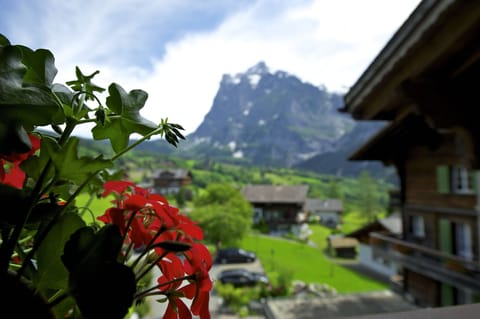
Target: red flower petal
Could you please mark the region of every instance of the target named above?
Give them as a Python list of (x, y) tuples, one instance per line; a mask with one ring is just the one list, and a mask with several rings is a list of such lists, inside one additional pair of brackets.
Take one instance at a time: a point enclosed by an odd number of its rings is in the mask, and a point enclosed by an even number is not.
[(194, 315), (199, 315), (201, 319), (210, 319), (209, 304), (209, 292), (199, 292), (197, 296), (193, 301), (191, 306), (191, 310)]
[(23, 171), (19, 166), (19, 163), (14, 163), (12, 167), (8, 170), (10, 171), (4, 175), (3, 180), (3, 184), (9, 185), (18, 189), (22, 189), (26, 176), (26, 175)]
[(135, 194), (130, 196), (124, 201), (124, 207), (131, 210), (136, 211), (141, 209), (144, 208), (147, 203), (147, 199), (143, 196)]
[(109, 194), (113, 192), (118, 194), (122, 194), (128, 187), (132, 187), (136, 185), (132, 182), (126, 181), (107, 181), (103, 186), (105, 190), (102, 194), (103, 197), (105, 197), (109, 195)]

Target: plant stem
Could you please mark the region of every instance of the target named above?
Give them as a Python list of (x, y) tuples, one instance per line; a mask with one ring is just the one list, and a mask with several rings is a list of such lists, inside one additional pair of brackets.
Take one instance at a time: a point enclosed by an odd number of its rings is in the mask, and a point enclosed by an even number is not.
[(58, 212), (47, 225), (42, 232), (39, 233), (35, 242), (31, 250), (27, 255), (18, 273), (17, 272), (17, 277), (21, 276), (26, 266), (26, 263), (30, 261), (34, 254), (38, 249), (45, 238), (55, 224), (66, 209), (71, 205), (72, 205), (73, 201), (88, 183), (100, 170), (98, 170), (90, 175), (77, 189), (70, 197), (67, 201), (65, 205), (61, 207)]
[(141, 291), (136, 294), (135, 293), (134, 299), (140, 299), (144, 297), (144, 295), (145, 295), (155, 290), (160, 288), (160, 287), (164, 286), (181, 281), (192, 279), (196, 278), (195, 277), (191, 275), (185, 275), (187, 276), (176, 278), (171, 280), (157, 285), (147, 289), (143, 291)]
[(62, 290), (58, 290), (48, 301), (48, 307), (52, 308), (61, 302), (68, 297), (69, 297), (69, 293), (66, 291)]
[(158, 128), (152, 131), (133, 143), (122, 150), (120, 152), (113, 156), (111, 160), (114, 161), (120, 157), (146, 140), (153, 136), (163, 132), (163, 128), (162, 127), (158, 127)]
[[(13, 248), (17, 242), (24, 227), (33, 209), (43, 194), (45, 194), (54, 183), (55, 178), (42, 191), (42, 186), (51, 168), (53, 161), (49, 159), (35, 185), (30, 197), (31, 198), (29, 208), (28, 210), (19, 223), (16, 225), (13, 233), (9, 240), (13, 246), (10, 251), (8, 257), (13, 253)], [(47, 227), (38, 237), (31, 251), (27, 255), (25, 260), (23, 261), (22, 266), (17, 274), (17, 278), (21, 276), (26, 266), (29, 262), (45, 237), (64, 210), (70, 205), (71, 200), (75, 197), (71, 197), (65, 206), (62, 207), (47, 226)], [(64, 145), (70, 136), (76, 126), (76, 122), (72, 120), (67, 120), (67, 124), (63, 133), (58, 142), (60, 146)], [(79, 193), (78, 188), (74, 195), (77, 196)], [(87, 184), (84, 182), (83, 187)]]
[(158, 262), (166, 256), (168, 252), (166, 252), (161, 255), (153, 262), (147, 266), (145, 270), (136, 278), (136, 282), (137, 282), (147, 274)]
[(162, 225), (162, 228), (160, 228), (150, 241), (146, 247), (132, 264), (132, 268), (134, 268), (136, 266), (143, 256), (145, 256), (151, 249), (151, 247), (157, 238), (162, 234), (165, 229)]

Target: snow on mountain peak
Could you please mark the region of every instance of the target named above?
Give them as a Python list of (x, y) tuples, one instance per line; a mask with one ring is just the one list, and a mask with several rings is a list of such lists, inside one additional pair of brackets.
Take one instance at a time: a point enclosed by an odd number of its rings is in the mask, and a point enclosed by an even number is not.
[(248, 75), (248, 77), (251, 87), (255, 89), (256, 88), (258, 84), (261, 79), (261, 75), (257, 74), (250, 74), (252, 75)]

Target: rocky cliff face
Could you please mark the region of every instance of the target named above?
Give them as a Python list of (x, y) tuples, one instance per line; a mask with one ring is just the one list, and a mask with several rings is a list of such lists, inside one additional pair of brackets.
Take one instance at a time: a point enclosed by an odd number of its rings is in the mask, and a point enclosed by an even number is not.
[[(271, 72), (264, 62), (260, 62), (243, 73), (223, 76), (220, 87), (215, 97), (212, 107), (197, 130), (181, 142), (175, 154), (182, 157), (236, 163), (259, 166), (292, 167), (329, 174), (354, 176), (364, 169), (371, 171), (376, 175), (385, 175), (385, 170), (379, 162), (352, 162), (347, 160), (350, 154), (377, 132), (383, 125), (382, 123), (354, 122), (349, 115), (338, 112), (343, 103), (341, 95), (302, 81), (295, 76), (282, 71)], [(167, 154), (172, 153), (172, 148), (161, 142), (142, 143), (139, 149), (148, 149)]]
[(243, 73), (234, 75), (224, 75), (212, 107), (202, 123), (194, 133), (188, 136), (190, 150), (203, 151), (201, 153), (239, 160), (258, 165), (291, 166), (321, 153), (335, 150), (337, 141), (355, 125), (349, 116), (337, 112), (342, 103), (341, 95), (329, 92), (324, 87), (317, 87), (305, 82), (294, 76), (283, 71), (271, 72), (265, 63), (261, 62)]
[(396, 182), (395, 172), (391, 169), (386, 169), (380, 161), (349, 161), (348, 159), (356, 150), (373, 136), (387, 124), (383, 122), (357, 122), (352, 130), (341, 137), (338, 141), (334, 150), (318, 154), (311, 158), (297, 163), (293, 166), (296, 168), (340, 176), (358, 176), (363, 169), (371, 172), (373, 176), (388, 178), (392, 182)]

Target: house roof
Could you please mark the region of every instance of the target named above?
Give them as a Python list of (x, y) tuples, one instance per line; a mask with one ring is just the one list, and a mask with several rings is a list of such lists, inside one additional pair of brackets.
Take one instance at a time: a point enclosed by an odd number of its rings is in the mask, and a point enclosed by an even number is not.
[(183, 169), (179, 168), (181, 169), (162, 169), (156, 170), (153, 174), (154, 178), (160, 178), (163, 176), (167, 176), (170, 178), (181, 179), (189, 177), (191, 177), (191, 172), (187, 169)]
[(478, 35), (480, 31), (480, 7), (476, 1), (433, 0), (423, 0), (380, 52), (373, 61), (347, 93), (344, 99), (345, 105), (341, 110), (350, 113), (355, 119), (378, 120), (391, 120), (395, 118), (400, 108), (411, 102), (405, 91), (406, 85), (412, 81), (428, 79), (436, 80), (443, 79), (453, 79), (479, 62), (480, 58), (478, 51)]
[(246, 185), (242, 190), (242, 194), (249, 202), (254, 203), (298, 203), (303, 204), (307, 197), (308, 190), (308, 186), (304, 185)]
[(406, 148), (413, 144), (435, 146), (441, 141), (442, 135), (428, 125), (423, 117), (410, 113), (401, 118), (394, 121), (372, 137), (364, 144), (352, 154), (349, 156), (349, 160), (380, 160), (387, 162), (392, 159), (398, 158), (398, 154), (406, 153)]
[(358, 245), (358, 241), (356, 238), (340, 236), (332, 236), (328, 238), (331, 247), (336, 248), (350, 248), (355, 247)]
[(323, 211), (330, 212), (334, 211), (335, 212), (343, 212), (343, 205), (341, 200), (337, 199), (315, 199), (307, 198), (305, 203), (304, 210), (310, 212), (319, 212)]
[(403, 229), (402, 228), (402, 219), (400, 213), (393, 213), (387, 217), (373, 222), (366, 225), (348, 234), (345, 236), (357, 238), (363, 235), (363, 234), (367, 234), (374, 231), (376, 232), (381, 231), (386, 231), (392, 234), (398, 235), (402, 234)]
[(385, 218), (384, 218), (377, 221), (387, 230), (391, 233), (393, 234), (397, 234), (398, 235), (402, 233), (402, 228), (403, 230), (402, 223), (402, 219), (400, 213), (394, 213), (389, 216)]

